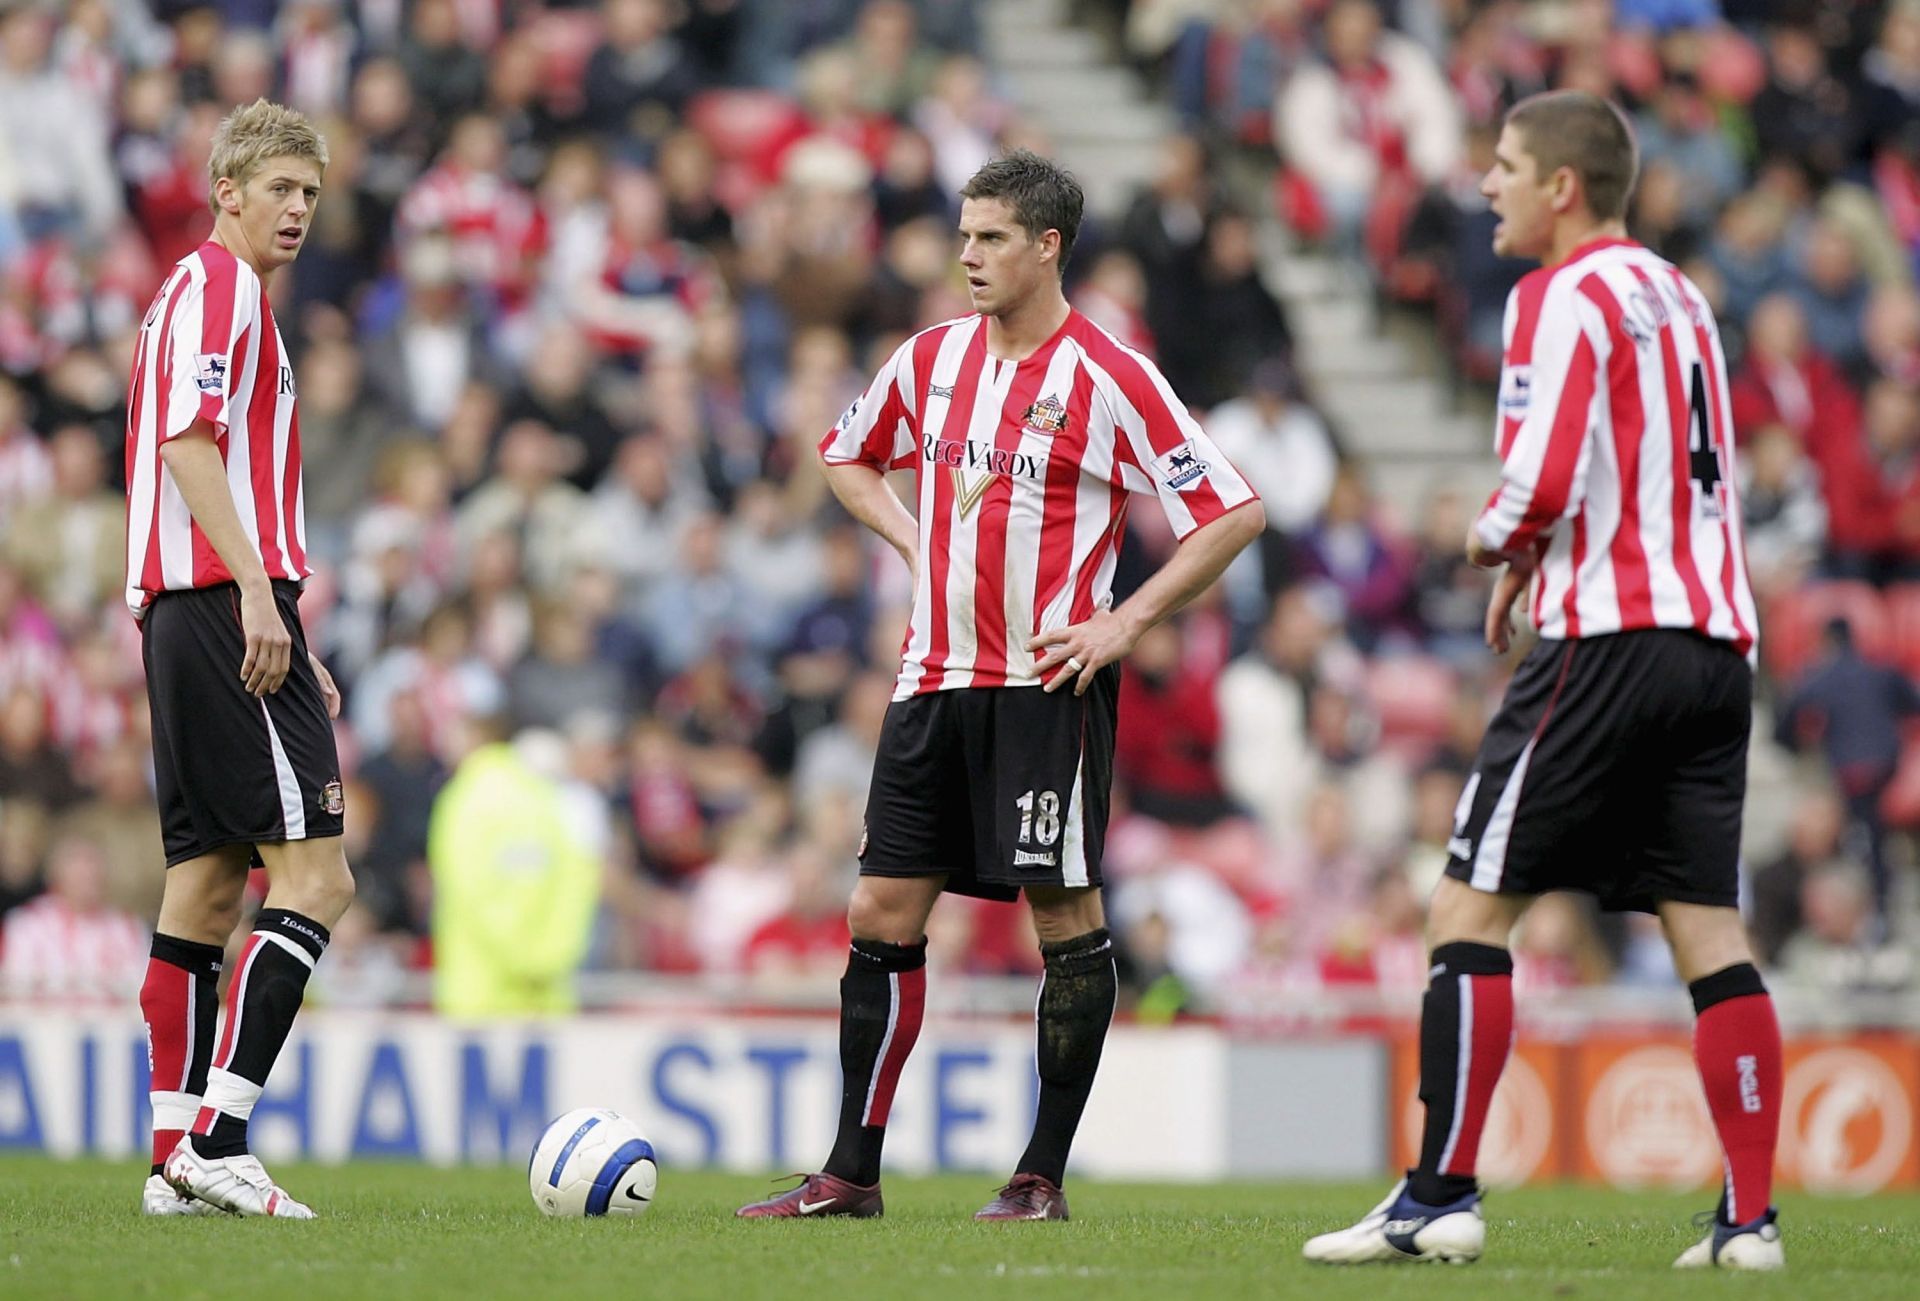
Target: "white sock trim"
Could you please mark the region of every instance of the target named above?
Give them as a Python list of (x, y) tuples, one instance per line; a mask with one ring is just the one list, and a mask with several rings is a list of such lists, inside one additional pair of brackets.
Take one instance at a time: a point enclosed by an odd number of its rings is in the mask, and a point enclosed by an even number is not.
[(263, 1091), (263, 1086), (247, 1080), (226, 1069), (217, 1067), (210, 1070), (207, 1088), (203, 1098), (203, 1105), (223, 1114), (245, 1122), (249, 1120), (253, 1109)]
[(259, 930), (254, 932), (263, 940), (274, 944), (294, 956), (307, 967), (310, 972), (316, 965), (316, 958), (299, 944), (285, 937), (268, 930)]
[(201, 1096), (182, 1091), (151, 1091), (149, 1095), (153, 1126), (156, 1131), (178, 1130), (183, 1131), (190, 1128), (202, 1104)]

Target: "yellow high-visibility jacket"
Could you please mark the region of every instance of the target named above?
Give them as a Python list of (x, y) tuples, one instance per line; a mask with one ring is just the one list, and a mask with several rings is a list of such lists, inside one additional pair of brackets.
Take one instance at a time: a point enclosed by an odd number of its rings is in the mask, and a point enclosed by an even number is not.
[(441, 1014), (471, 1017), (566, 1013), (577, 1008), (574, 976), (586, 953), (601, 889), (602, 866), (589, 841), (569, 819), (561, 786), (530, 768), (510, 744), (492, 744), (477, 749), (463, 760), (434, 803), (427, 850), (433, 885), (434, 1002)]

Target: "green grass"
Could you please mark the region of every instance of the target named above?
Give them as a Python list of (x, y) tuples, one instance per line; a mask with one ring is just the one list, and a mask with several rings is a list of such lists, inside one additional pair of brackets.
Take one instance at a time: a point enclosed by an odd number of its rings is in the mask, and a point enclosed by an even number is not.
[(283, 1167), (275, 1174), (326, 1217), (314, 1223), (195, 1219), (144, 1220), (135, 1213), (142, 1170), (128, 1165), (0, 1157), (0, 1298), (244, 1297), (479, 1298), (826, 1297), (836, 1301), (942, 1297), (1186, 1298), (1303, 1296), (1369, 1298), (1587, 1297), (1615, 1301), (1719, 1295), (1803, 1300), (1920, 1297), (1920, 1196), (1845, 1201), (1790, 1197), (1783, 1212), (1791, 1267), (1787, 1277), (1675, 1275), (1669, 1263), (1694, 1237), (1688, 1218), (1703, 1199), (1557, 1188), (1504, 1193), (1489, 1200), (1489, 1256), (1474, 1267), (1404, 1266), (1334, 1270), (1304, 1265), (1297, 1252), (1306, 1235), (1346, 1223), (1373, 1204), (1381, 1186), (1274, 1184), (1187, 1186), (1069, 1183), (1076, 1218), (1068, 1224), (976, 1225), (968, 1216), (993, 1193), (991, 1178), (888, 1179), (888, 1216), (881, 1221), (741, 1222), (729, 1218), (735, 1204), (764, 1194), (766, 1179), (666, 1170), (654, 1210), (638, 1220), (550, 1221), (537, 1214), (517, 1170), (434, 1170), (415, 1166)]

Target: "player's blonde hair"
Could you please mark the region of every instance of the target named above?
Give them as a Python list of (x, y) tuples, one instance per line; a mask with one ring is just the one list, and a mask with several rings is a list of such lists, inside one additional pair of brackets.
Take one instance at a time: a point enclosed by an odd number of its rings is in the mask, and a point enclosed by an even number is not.
[(217, 215), (221, 211), (217, 197), (217, 181), (226, 177), (242, 188), (270, 158), (291, 156), (314, 162), (324, 176), (329, 157), (325, 141), (302, 112), (262, 98), (230, 112), (221, 122), (213, 138), (208, 167), (209, 177), (208, 207)]

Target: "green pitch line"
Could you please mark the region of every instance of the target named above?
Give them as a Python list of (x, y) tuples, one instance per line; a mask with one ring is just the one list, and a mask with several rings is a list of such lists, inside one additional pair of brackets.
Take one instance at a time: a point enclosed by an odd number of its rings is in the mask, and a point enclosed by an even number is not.
[(1336, 1270), (1305, 1265), (1297, 1253), (1307, 1235), (1349, 1223), (1380, 1197), (1385, 1184), (1130, 1185), (1068, 1180), (1075, 1220), (1066, 1224), (975, 1225), (969, 1215), (995, 1191), (992, 1177), (889, 1178), (887, 1217), (879, 1221), (736, 1222), (731, 1209), (769, 1189), (769, 1180), (663, 1169), (655, 1208), (639, 1220), (547, 1221), (535, 1211), (518, 1170), (439, 1170), (403, 1165), (275, 1168), (277, 1178), (326, 1217), (314, 1223), (138, 1217), (142, 1166), (0, 1157), (0, 1298), (285, 1297), (542, 1301), (546, 1298), (828, 1298), (832, 1301), (986, 1297), (1151, 1298), (1305, 1297), (1483, 1301), (1490, 1295), (1630, 1301), (1703, 1296), (1859, 1301), (1920, 1296), (1920, 1195), (1836, 1201), (1789, 1196), (1783, 1207), (1790, 1267), (1786, 1277), (1675, 1275), (1668, 1264), (1695, 1236), (1687, 1217), (1708, 1199), (1556, 1188), (1499, 1194), (1489, 1200), (1488, 1257), (1475, 1266), (1386, 1266)]

